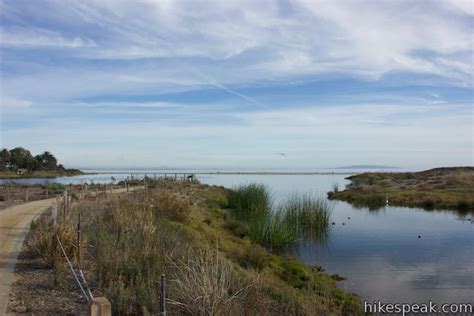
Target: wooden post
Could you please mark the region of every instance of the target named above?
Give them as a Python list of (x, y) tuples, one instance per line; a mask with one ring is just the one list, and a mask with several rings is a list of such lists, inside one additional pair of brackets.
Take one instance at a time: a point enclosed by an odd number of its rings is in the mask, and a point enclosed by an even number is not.
[(7, 201), (9, 202), (11, 199), (11, 190), (10, 186), (7, 186)]
[(78, 215), (77, 232), (77, 238), (78, 256), (78, 263), (80, 271), (82, 269), (81, 256), (81, 216), (79, 212)]
[(25, 201), (28, 202), (29, 200), (29, 189), (27, 186), (25, 193)]
[(165, 281), (166, 281), (165, 276), (164, 274), (161, 274), (160, 279), (160, 316), (166, 316), (166, 300)]
[(177, 173), (175, 173), (175, 177), (174, 178), (176, 182), (177, 180)]
[(90, 304), (89, 307), (90, 308), (89, 313), (90, 316), (111, 316), (112, 314), (111, 305), (109, 301), (104, 297), (95, 297)]
[(49, 190), (50, 189), (46, 188), (46, 193), (45, 191), (46, 195), (46, 199), (50, 198), (49, 197)]
[[(57, 202), (53, 204), (51, 208), (52, 218), (53, 216), (53, 222), (54, 226), (56, 225), (57, 221), (58, 204)], [(56, 201), (58, 201), (57, 198)]]

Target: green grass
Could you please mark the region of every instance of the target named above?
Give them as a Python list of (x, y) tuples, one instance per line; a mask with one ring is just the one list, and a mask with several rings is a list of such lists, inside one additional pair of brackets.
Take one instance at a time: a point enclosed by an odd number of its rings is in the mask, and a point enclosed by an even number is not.
[(232, 214), (235, 219), (244, 222), (245, 231), (251, 240), (262, 245), (273, 252), (281, 252), (291, 249), (300, 240), (306, 238), (323, 238), (327, 233), (331, 208), (327, 201), (322, 198), (315, 198), (310, 195), (301, 195), (295, 194), (282, 203), (275, 207), (269, 189), (263, 185), (259, 184), (248, 184), (237, 188), (229, 195), (229, 206), (232, 210)]
[(326, 235), (328, 230), (331, 211), (331, 206), (327, 200), (321, 197), (320, 198), (316, 198), (308, 194), (299, 195), (295, 194), (280, 206), (280, 211), (283, 215), (286, 223), (288, 223), (296, 233), (299, 238), (307, 238), (311, 237), (318, 238), (322, 238)]

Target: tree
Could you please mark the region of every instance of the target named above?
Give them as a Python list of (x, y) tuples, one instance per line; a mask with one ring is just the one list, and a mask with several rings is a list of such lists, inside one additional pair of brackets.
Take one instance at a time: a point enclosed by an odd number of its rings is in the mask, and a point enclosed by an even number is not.
[(25, 168), (30, 170), (34, 170), (34, 169), (37, 165), (35, 160), (31, 154), (31, 152), (21, 147), (18, 147), (11, 150), (10, 151), (10, 162), (11, 168)]
[(39, 163), (40, 168), (44, 170), (56, 170), (57, 168), (57, 159), (50, 152), (46, 151), (43, 154), (35, 156), (35, 160)]
[(10, 152), (5, 148), (3, 148), (0, 153), (0, 171), (2, 171), (7, 170), (10, 166)]

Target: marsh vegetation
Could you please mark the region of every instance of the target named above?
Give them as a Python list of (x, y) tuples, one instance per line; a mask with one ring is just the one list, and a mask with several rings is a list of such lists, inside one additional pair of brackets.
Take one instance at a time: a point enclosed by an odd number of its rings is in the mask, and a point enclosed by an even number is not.
[(317, 238), (324, 238), (328, 230), (331, 207), (325, 198), (317, 198), (308, 194), (294, 194), (281, 203), (276, 205), (268, 188), (261, 184), (248, 184), (236, 188), (229, 194), (229, 208), (232, 210), (230, 216), (235, 220), (242, 222), (244, 233), (248, 235), (252, 241), (258, 243), (273, 252), (278, 253), (292, 248), (300, 239)]
[(347, 201), (357, 206), (366, 206), (372, 209), (377, 209), (387, 204), (397, 206), (420, 207), (428, 210), (435, 209), (449, 209), (464, 212), (474, 212), (474, 167), (454, 167), (452, 168), (438, 168), (420, 172), (390, 173), (365, 173), (348, 177), (351, 182), (344, 191), (333, 191), (328, 193), (328, 198)]
[[(69, 253), (75, 261), (74, 220), (79, 212), (83, 219), (84, 268), (94, 295), (104, 295), (111, 301), (115, 315), (147, 315), (158, 313), (159, 277), (163, 272), (169, 281), (167, 299), (170, 313), (200, 315), (208, 314), (225, 315), (268, 315), (279, 314), (317, 315), (328, 314), (341, 315), (362, 314), (358, 298), (339, 289), (332, 278), (317, 269), (306, 266), (287, 256), (277, 254), (305, 235), (319, 236), (326, 229), (329, 206), (309, 196), (294, 196), (275, 208), (267, 188), (256, 184), (238, 188), (235, 192), (223, 188), (206, 186), (193, 182), (155, 181), (143, 192), (93, 197), (76, 202), (68, 217), (60, 219), (58, 225)], [(28, 250), (37, 256), (49, 269), (57, 270), (58, 285), (65, 284), (67, 274), (58, 257), (58, 249), (52, 242), (51, 216), (47, 214), (34, 223), (27, 239)], [(32, 307), (39, 305), (34, 302), (28, 302)], [(42, 285), (43, 290), (48, 290), (47, 285)]]

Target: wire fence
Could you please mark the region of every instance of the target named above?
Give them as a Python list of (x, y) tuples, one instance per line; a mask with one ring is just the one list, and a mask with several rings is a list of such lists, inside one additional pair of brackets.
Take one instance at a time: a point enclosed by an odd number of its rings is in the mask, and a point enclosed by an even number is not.
[[(94, 297), (86, 280), (83, 269), (82, 258), (82, 247), (81, 243), (82, 239), (81, 214), (78, 212), (77, 223), (77, 237), (76, 241), (77, 257), (77, 267), (75, 268), (72, 260), (68, 255), (60, 238), (57, 234), (55, 236), (70, 272), (73, 277), (74, 281), (88, 304), (90, 304), (94, 301)], [(56, 200), (51, 207), (51, 213), (55, 227), (58, 222), (58, 216), (61, 211), (65, 219), (70, 214), (72, 198), (66, 189), (62, 195), (56, 197)], [(163, 273), (160, 277), (160, 296), (159, 300), (160, 306), (160, 316), (166, 316), (167, 313), (166, 308), (166, 278)], [(128, 184), (126, 185), (127, 191), (129, 190)], [(107, 188), (105, 188), (104, 192), (107, 192)], [(145, 183), (145, 189), (146, 187), (146, 181)]]

